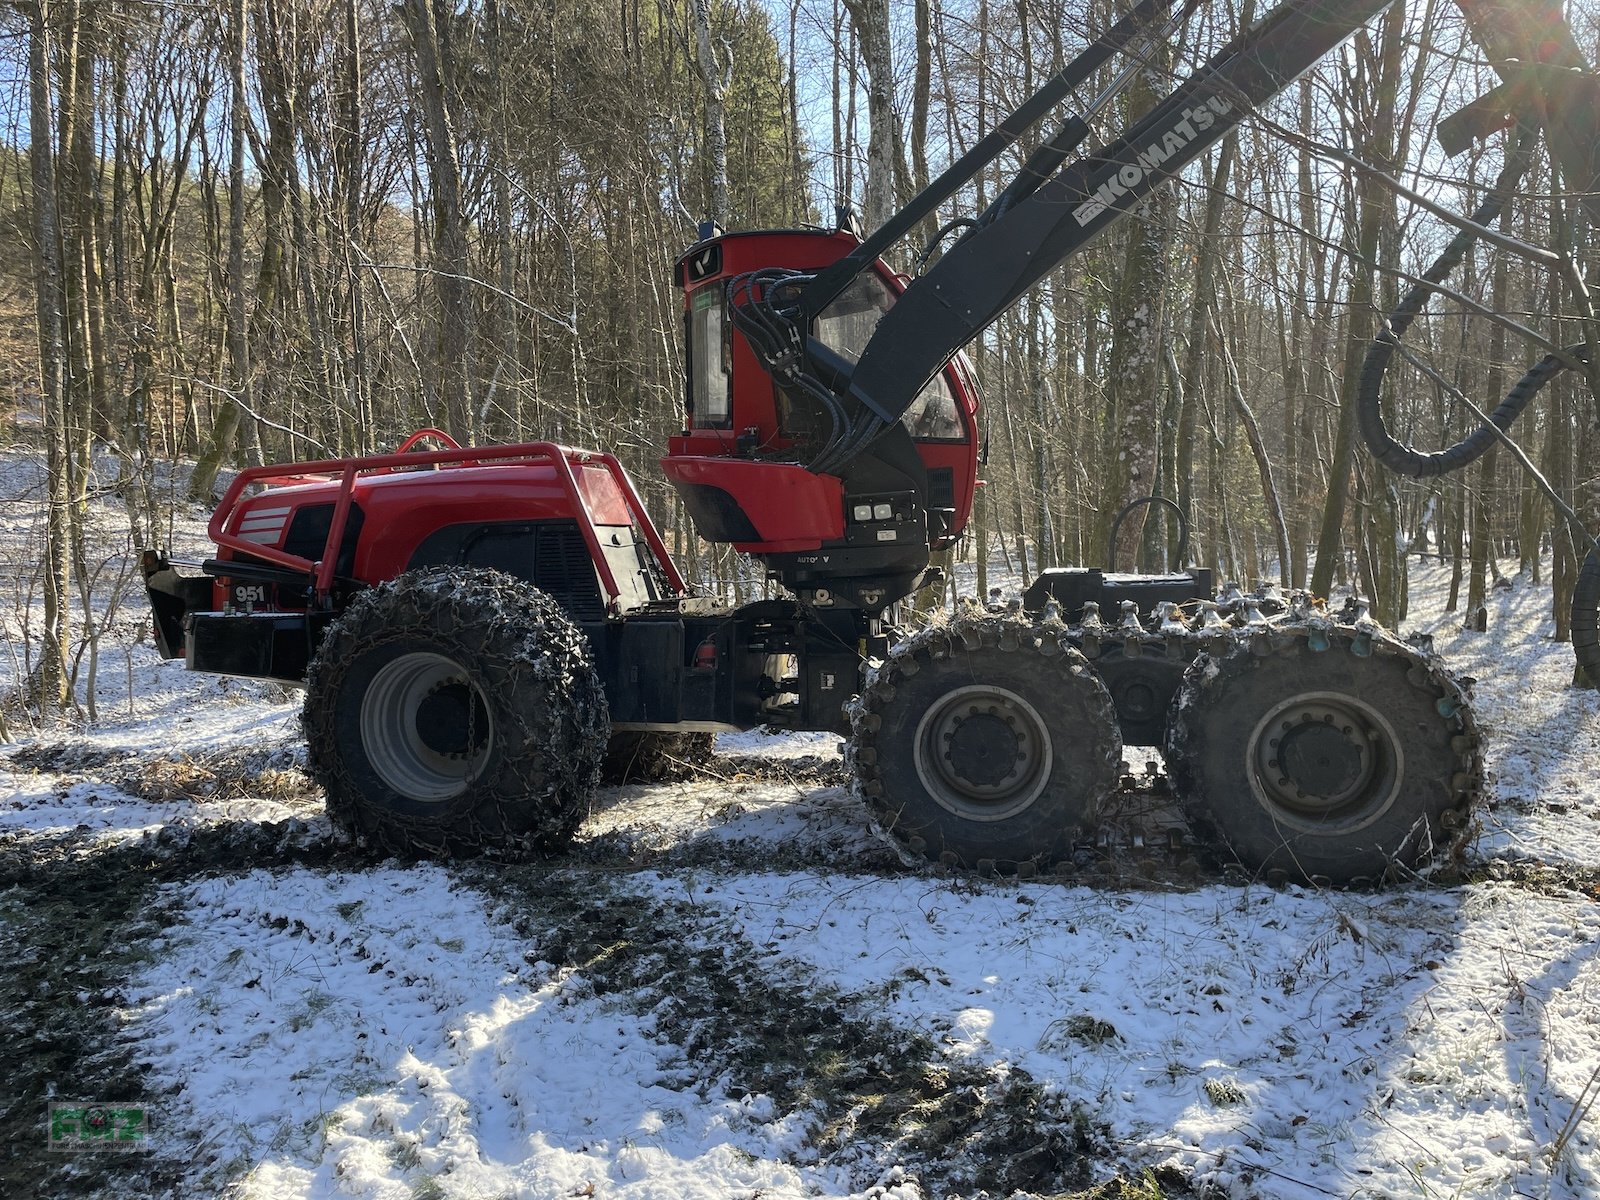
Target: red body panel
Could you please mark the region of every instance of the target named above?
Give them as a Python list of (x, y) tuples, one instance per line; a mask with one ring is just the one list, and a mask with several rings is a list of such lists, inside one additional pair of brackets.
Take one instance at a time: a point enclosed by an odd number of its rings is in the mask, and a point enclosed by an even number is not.
[(679, 447), (691, 444), (694, 439), (675, 437), (671, 439), (671, 456), (661, 461), (664, 472), (673, 481), (719, 487), (737, 497), (761, 539), (755, 543), (732, 543), (738, 551), (801, 552), (819, 548), (823, 542), (844, 537), (843, 486), (837, 477), (814, 474), (795, 464), (684, 456)]
[[(576, 517), (569, 497), (552, 466), (537, 464), (494, 468), (463, 466), (436, 472), (405, 472), (357, 478), (351, 498), (365, 513), (364, 533), (355, 556), (354, 575), (365, 582), (385, 581), (404, 571), (417, 545), (430, 534), (445, 526), (484, 520), (544, 520)], [(573, 472), (596, 526), (629, 526), (627, 504), (604, 468), (597, 465), (578, 466)], [(334, 502), (341, 488), (337, 481), (272, 489), (241, 504), (228, 526), (234, 533), (258, 511)], [(281, 523), (286, 532), (292, 512)], [(270, 545), (282, 545), (282, 535)]]
[[(365, 584), (389, 580), (407, 569), (418, 546), (432, 533), (447, 526), (472, 522), (575, 519), (589, 544), (604, 591), (614, 600), (618, 592), (597, 542), (596, 527), (640, 531), (655, 554), (673, 588), (682, 593), (685, 587), (622, 468), (612, 456), (571, 450), (544, 442), (518, 445), (412, 453), (250, 469), (237, 476), (211, 520), (209, 531), (224, 561), (244, 556), (316, 575), (318, 591), (325, 591), (331, 582), (349, 503), (358, 506), (364, 519), (350, 574)], [(289, 552), (283, 547), (297, 512), (304, 507), (335, 505), (334, 525), (317, 557)], [(228, 599), (227, 588), (218, 580), (215, 598), (220, 609)], [(266, 486), (260, 494), (243, 498), (243, 491), (253, 484)]]

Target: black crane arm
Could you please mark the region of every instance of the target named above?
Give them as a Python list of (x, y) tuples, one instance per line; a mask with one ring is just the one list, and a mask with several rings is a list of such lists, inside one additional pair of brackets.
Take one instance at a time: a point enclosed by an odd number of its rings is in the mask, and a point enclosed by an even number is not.
[[(1141, 0), (1126, 16), (1052, 77), (906, 205), (869, 236), (856, 250), (820, 273), (806, 287), (799, 301), (804, 318), (816, 317), (866, 269), (996, 159), (1115, 54), (1127, 48), (1136, 37), (1149, 31), (1153, 21), (1172, 6), (1174, 0)], [(1018, 175), (1018, 181), (1047, 174), (1037, 156)], [(1088, 133), (1081, 121), (1069, 123), (1055, 141)], [(1191, 11), (1200, 0), (1186, 0), (1184, 12)]]
[[(1288, 0), (1241, 33), (1114, 142), (1067, 163), (1066, 158), (1089, 136), (1086, 118), (1074, 115), (1026, 161), (1011, 183), (933, 268), (906, 288), (852, 365), (809, 334), (814, 319), (873, 262), (1114, 55), (1131, 52), (1175, 0), (1143, 0), (850, 255), (815, 275), (770, 271), (736, 289), (733, 316), (771, 372), (784, 386), (819, 397), (837, 418), (834, 436), (808, 466), (814, 471), (837, 473), (895, 424), (938, 370), (1047, 274), (1130, 213), (1244, 119), (1385, 9), (1393, 0)], [(1456, 0), (1473, 35), (1505, 83), (1440, 128), (1447, 150), (1513, 122), (1544, 129), (1553, 154), (1579, 192), (1592, 222), (1600, 226), (1600, 149), (1595, 116), (1600, 90), (1555, 0)], [(1184, 0), (1178, 21), (1202, 0)]]
[(1089, 132), (1083, 117), (1071, 118), (1027, 163), (996, 204), (927, 273), (911, 283), (880, 322), (855, 364), (845, 363), (809, 333), (814, 319), (868, 265), (1114, 54), (1130, 49), (1138, 30), (1171, 6), (1171, 0), (1144, 0), (895, 217), (837, 266), (810, 276), (765, 272), (759, 280), (735, 285), (734, 319), (771, 372), (784, 386), (832, 400), (828, 407), (841, 418), (834, 437), (808, 466), (812, 471), (837, 473), (899, 420), (935, 373), (1051, 270), (1127, 215), (1245, 118), (1255, 106), (1276, 95), (1394, 0), (1289, 0), (1238, 35), (1130, 129), (1110, 144), (1056, 169)]
[[(850, 376), (850, 397), (875, 415), (870, 420), (898, 419), (936, 371), (1053, 269), (1125, 217), (1239, 123), (1259, 104), (1277, 94), (1390, 4), (1390, 0), (1292, 0), (1243, 32), (1116, 141), (1070, 164), (1026, 198), (954, 246), (929, 272), (913, 283), (882, 320)], [(868, 444), (877, 431), (864, 431), (857, 444)]]
[(1543, 131), (1550, 153), (1565, 177), (1566, 189), (1577, 197), (1591, 226), (1600, 228), (1600, 84), (1564, 16), (1560, 0), (1455, 0), (1477, 45), (1482, 49), (1504, 83), (1451, 120), (1464, 119), (1469, 133), (1447, 140), (1455, 131), (1447, 120), (1440, 129), (1441, 146), (1452, 155), (1465, 146), (1465, 136), (1482, 136), (1484, 132), (1516, 123)]
[[(1551, 155), (1591, 226), (1600, 227), (1600, 81), (1591, 70), (1557, 4), (1546, 0), (1456, 0), (1474, 37), (1504, 82), (1440, 124), (1437, 131), (1441, 148), (1453, 155), (1464, 151), (1474, 140), (1513, 125), (1542, 132)], [(1591, 362), (1592, 349), (1581, 344), (1550, 355), (1528, 370), (1484, 422), (1453, 445), (1428, 453), (1396, 441), (1384, 419), (1381, 400), (1385, 376), (1406, 332), (1443, 279), (1461, 262), (1480, 228), (1489, 225), (1511, 199), (1514, 188), (1532, 158), (1531, 138), (1523, 146), (1508, 151), (1506, 170), (1470, 224), (1457, 235), (1384, 322), (1366, 356), (1357, 397), (1361, 434), (1368, 449), (1386, 469), (1414, 478), (1444, 475), (1476, 461), (1501, 437), (1539, 391), (1563, 369)], [(1559, 510), (1564, 502), (1552, 495)]]
[[(1439, 145), (1451, 156), (1465, 150), (1472, 141), (1513, 125), (1541, 131), (1565, 188), (1592, 227), (1600, 227), (1600, 78), (1592, 71), (1562, 13), (1560, 0), (1456, 0), (1474, 39), (1502, 79), (1503, 83), (1438, 126)], [(1467, 466), (1499, 441), (1509, 441), (1507, 430), (1537, 393), (1562, 371), (1579, 364), (1590, 373), (1592, 391), (1597, 348), (1589, 341), (1546, 356), (1528, 370), (1492, 412), (1455, 444), (1429, 453), (1401, 443), (1389, 431), (1381, 406), (1385, 375), (1406, 331), (1438, 285), (1459, 262), (1475, 237), (1470, 227), (1460, 232), (1382, 325), (1365, 358), (1357, 395), (1357, 413), (1362, 437), (1372, 455), (1387, 469), (1412, 478), (1439, 475)], [(1570, 632), (1576, 658), (1591, 687), (1600, 687), (1600, 544), (1572, 508), (1512, 443), (1519, 462), (1561, 515), (1577, 547), (1588, 547), (1571, 596)], [(1500, 182), (1475, 216), (1474, 226), (1488, 225), (1505, 204), (1529, 157), (1526, 150), (1512, 149)]]

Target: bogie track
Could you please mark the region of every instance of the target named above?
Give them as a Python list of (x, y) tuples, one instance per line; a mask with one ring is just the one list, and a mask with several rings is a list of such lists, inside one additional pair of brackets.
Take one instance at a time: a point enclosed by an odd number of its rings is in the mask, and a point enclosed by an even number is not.
[[(1047, 870), (1072, 870), (1115, 848), (1158, 853), (1198, 843), (1215, 862), (1267, 880), (1359, 885), (1405, 878), (1460, 855), (1482, 777), (1481, 748), (1465, 691), (1425, 644), (1403, 642), (1350, 605), (1336, 617), (1304, 595), (1234, 593), (1225, 603), (1190, 606), (1193, 622), (1172, 603), (1143, 618), (1126, 609), (1115, 628), (1102, 627), (1094, 609), (1071, 626), (1051, 616), (971, 614), (931, 627), (900, 643), (868, 682), (854, 708), (850, 765), (856, 789), (878, 827), (908, 860), (1025, 877)], [(1178, 812), (1129, 814), (1117, 795), (1130, 792), (1120, 763), (1123, 738), (1133, 745), (1159, 745)]]

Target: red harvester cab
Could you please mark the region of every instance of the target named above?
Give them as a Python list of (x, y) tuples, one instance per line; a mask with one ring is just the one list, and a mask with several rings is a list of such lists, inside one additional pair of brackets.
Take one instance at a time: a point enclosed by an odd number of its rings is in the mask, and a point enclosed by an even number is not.
[[(921, 476), (907, 489), (868, 472), (815, 473), (804, 465), (809, 450), (825, 438), (827, 414), (820, 406), (780, 389), (729, 317), (729, 284), (749, 272), (776, 266), (803, 271), (830, 266), (861, 244), (851, 232), (786, 230), (718, 234), (691, 247), (677, 263), (677, 280), (684, 290), (686, 337), (686, 429), (671, 439), (662, 468), (683, 499), (701, 537), (756, 556), (803, 598), (817, 599), (815, 583), (828, 579), (829, 595), (871, 609), (907, 594), (927, 563), (927, 552), (951, 545), (971, 516), (977, 464), (977, 390), (970, 368), (959, 354), (926, 387), (900, 422), (914, 446)], [(853, 363), (880, 319), (904, 290), (905, 282), (879, 260), (824, 310), (811, 333)], [(856, 595), (839, 583), (855, 578)]]

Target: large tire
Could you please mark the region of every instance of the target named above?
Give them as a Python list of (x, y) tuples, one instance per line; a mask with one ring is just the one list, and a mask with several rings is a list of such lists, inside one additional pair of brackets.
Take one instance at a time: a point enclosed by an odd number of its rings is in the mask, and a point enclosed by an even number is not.
[(1266, 879), (1355, 885), (1404, 878), (1441, 854), (1458, 852), (1469, 828), (1470, 810), (1481, 782), (1481, 754), (1475, 725), (1463, 690), (1435, 662), (1384, 634), (1344, 627), (1251, 633), (1192, 663), (1175, 702), (1164, 751), (1175, 792), (1195, 833), (1222, 858)]
[(714, 752), (715, 734), (700, 732), (681, 733), (625, 730), (612, 733), (602, 766), (602, 782), (609, 785), (636, 783), (655, 783), (691, 777), (697, 768), (709, 762)]
[(1006, 618), (976, 618), (925, 630), (898, 645), (865, 689), (854, 711), (850, 758), (857, 786), (877, 825), (909, 855), (947, 865), (1026, 875), (1071, 861), (1076, 843), (1094, 831), (1103, 801), (1114, 791), (1120, 778), (1121, 744), (1110, 695), (1080, 653), (1058, 633)]
[(358, 840), (403, 856), (464, 857), (486, 852), (554, 852), (564, 846), (589, 809), (609, 731), (606, 703), (585, 637), (553, 600), (525, 582), (493, 570), (432, 569), (408, 573), (359, 595), (329, 629), (309, 673), (303, 717), (312, 773), (324, 789), (331, 818)]

